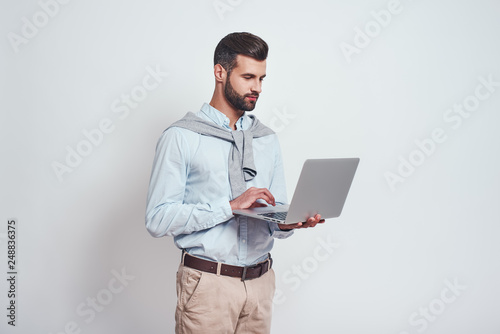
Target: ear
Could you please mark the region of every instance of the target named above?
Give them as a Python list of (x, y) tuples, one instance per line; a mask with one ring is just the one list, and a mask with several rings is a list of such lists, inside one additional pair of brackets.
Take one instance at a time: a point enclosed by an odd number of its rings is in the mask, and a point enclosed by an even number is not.
[(224, 82), (226, 78), (227, 74), (226, 70), (224, 69), (222, 65), (218, 64), (217, 63), (214, 67), (214, 76), (216, 81), (219, 82)]

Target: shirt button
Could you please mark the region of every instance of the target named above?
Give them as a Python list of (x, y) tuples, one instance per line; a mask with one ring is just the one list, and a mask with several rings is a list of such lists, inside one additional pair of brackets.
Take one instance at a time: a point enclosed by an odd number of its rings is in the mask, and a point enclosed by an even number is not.
[(246, 243), (246, 240), (244, 239), (241, 241), (244, 243)]

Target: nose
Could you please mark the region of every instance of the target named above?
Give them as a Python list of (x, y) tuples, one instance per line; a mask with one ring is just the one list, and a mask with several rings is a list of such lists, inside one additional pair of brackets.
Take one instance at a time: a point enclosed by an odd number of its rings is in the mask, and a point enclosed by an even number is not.
[(251, 90), (256, 93), (259, 94), (262, 92), (262, 81), (258, 79), (257, 78), (254, 82), (253, 86), (252, 86)]

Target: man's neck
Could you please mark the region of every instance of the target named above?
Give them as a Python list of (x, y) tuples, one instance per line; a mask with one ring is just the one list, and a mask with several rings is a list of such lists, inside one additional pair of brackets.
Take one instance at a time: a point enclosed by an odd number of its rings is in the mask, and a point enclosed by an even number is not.
[(236, 130), (236, 123), (241, 116), (243, 116), (244, 112), (245, 111), (235, 109), (227, 100), (223, 98), (219, 98), (214, 94), (209, 104), (216, 109), (221, 112), (229, 118), (229, 125), (231, 129)]

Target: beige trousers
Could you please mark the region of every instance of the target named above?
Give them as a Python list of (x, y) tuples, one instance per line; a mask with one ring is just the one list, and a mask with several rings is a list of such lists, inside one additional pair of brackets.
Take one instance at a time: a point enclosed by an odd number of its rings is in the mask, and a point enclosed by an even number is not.
[(238, 278), (213, 274), (186, 267), (181, 264), (177, 273), (177, 304), (175, 317), (176, 323), (175, 334), (234, 334), (252, 333), (259, 334), (270, 333), (272, 305), (275, 289), (275, 275), (272, 268), (262, 276), (255, 279), (242, 281)]

